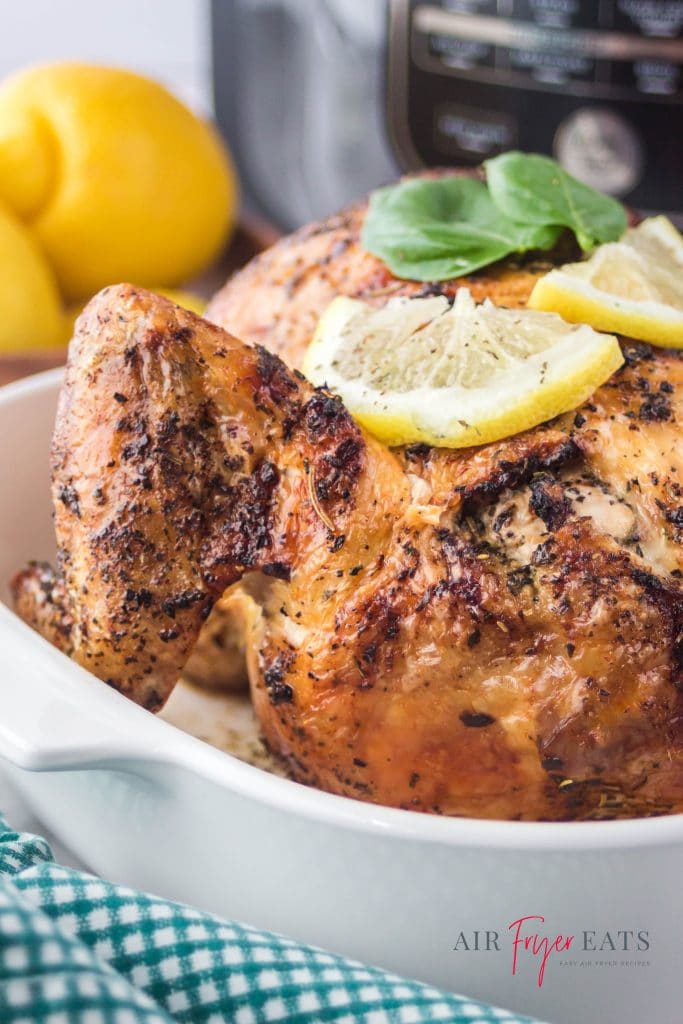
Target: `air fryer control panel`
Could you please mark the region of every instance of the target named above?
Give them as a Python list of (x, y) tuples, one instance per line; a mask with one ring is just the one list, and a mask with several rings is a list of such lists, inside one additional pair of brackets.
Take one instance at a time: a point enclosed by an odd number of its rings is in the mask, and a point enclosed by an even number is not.
[(553, 154), (577, 177), (642, 209), (683, 212), (683, 0), (389, 0), (388, 88), (389, 122), (395, 148), (404, 168), (444, 164), (475, 164), (509, 147)]

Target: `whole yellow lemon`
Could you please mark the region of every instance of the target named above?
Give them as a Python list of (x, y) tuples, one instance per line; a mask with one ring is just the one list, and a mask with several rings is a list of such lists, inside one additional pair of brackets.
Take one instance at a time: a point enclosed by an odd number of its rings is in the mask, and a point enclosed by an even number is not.
[(63, 294), (70, 300), (86, 297), (106, 284), (131, 279), (143, 285), (175, 285), (201, 271), (219, 252), (234, 221), (237, 199), (236, 179), (230, 159), (213, 127), (198, 118), (159, 84), (125, 70), (74, 63), (61, 63), (30, 68), (11, 77), (0, 86), (0, 197), (29, 223), (53, 267)]
[(0, 204), (0, 336), (0, 353), (57, 346), (63, 342), (64, 318), (57, 286), (51, 269), (36, 243), (24, 225)]

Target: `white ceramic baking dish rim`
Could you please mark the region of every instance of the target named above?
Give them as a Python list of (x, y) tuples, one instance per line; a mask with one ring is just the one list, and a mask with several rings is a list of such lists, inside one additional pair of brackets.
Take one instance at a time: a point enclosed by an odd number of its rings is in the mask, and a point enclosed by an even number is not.
[[(3, 659), (3, 680), (0, 689), (0, 755), (24, 771), (60, 771), (105, 768), (144, 772), (144, 763), (167, 764), (183, 769), (250, 799), (296, 815), (344, 828), (422, 842), (490, 849), (564, 851), (638, 848), (679, 843), (683, 840), (683, 814), (627, 820), (590, 822), (516, 822), (444, 817), (381, 806), (323, 792), (271, 774), (208, 745), (142, 709), (91, 675), (41, 638), (0, 601), (0, 649)], [(63, 371), (46, 371), (0, 389), (0, 406), (23, 400), (28, 395), (53, 391)]]

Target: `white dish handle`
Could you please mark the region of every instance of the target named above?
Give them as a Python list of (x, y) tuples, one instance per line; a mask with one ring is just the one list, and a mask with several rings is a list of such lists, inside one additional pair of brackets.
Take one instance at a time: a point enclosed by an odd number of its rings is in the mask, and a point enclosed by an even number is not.
[(158, 746), (149, 744), (149, 714), (95, 678), (38, 635), (0, 602), (0, 650), (2, 654), (2, 667), (0, 671), (0, 757), (25, 770), (46, 771), (113, 766), (125, 761), (145, 761), (162, 759), (167, 742), (165, 735), (158, 736)]

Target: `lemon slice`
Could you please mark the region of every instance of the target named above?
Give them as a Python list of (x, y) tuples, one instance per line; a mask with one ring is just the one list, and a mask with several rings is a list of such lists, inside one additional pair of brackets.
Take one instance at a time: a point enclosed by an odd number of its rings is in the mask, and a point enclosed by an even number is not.
[(599, 246), (588, 260), (564, 266), (547, 274), (536, 283), (528, 304), (536, 310), (555, 311), (569, 321), (587, 323), (598, 329), (616, 332), (666, 347), (683, 348), (683, 237), (665, 216), (657, 216), (643, 221), (638, 227), (628, 230), (620, 241)]
[(596, 332), (586, 325), (569, 325), (555, 314), (498, 308), (488, 300), (478, 306), (467, 289), (459, 289), (452, 309), (444, 297), (419, 299), (395, 298), (379, 309), (346, 297), (335, 298), (323, 315), (304, 358), (303, 371), (314, 384), (325, 384), (340, 395), (350, 411), (367, 429), (390, 446), (417, 442), (450, 447), (466, 447), (505, 438), (578, 406), (624, 362), (617, 338)]

